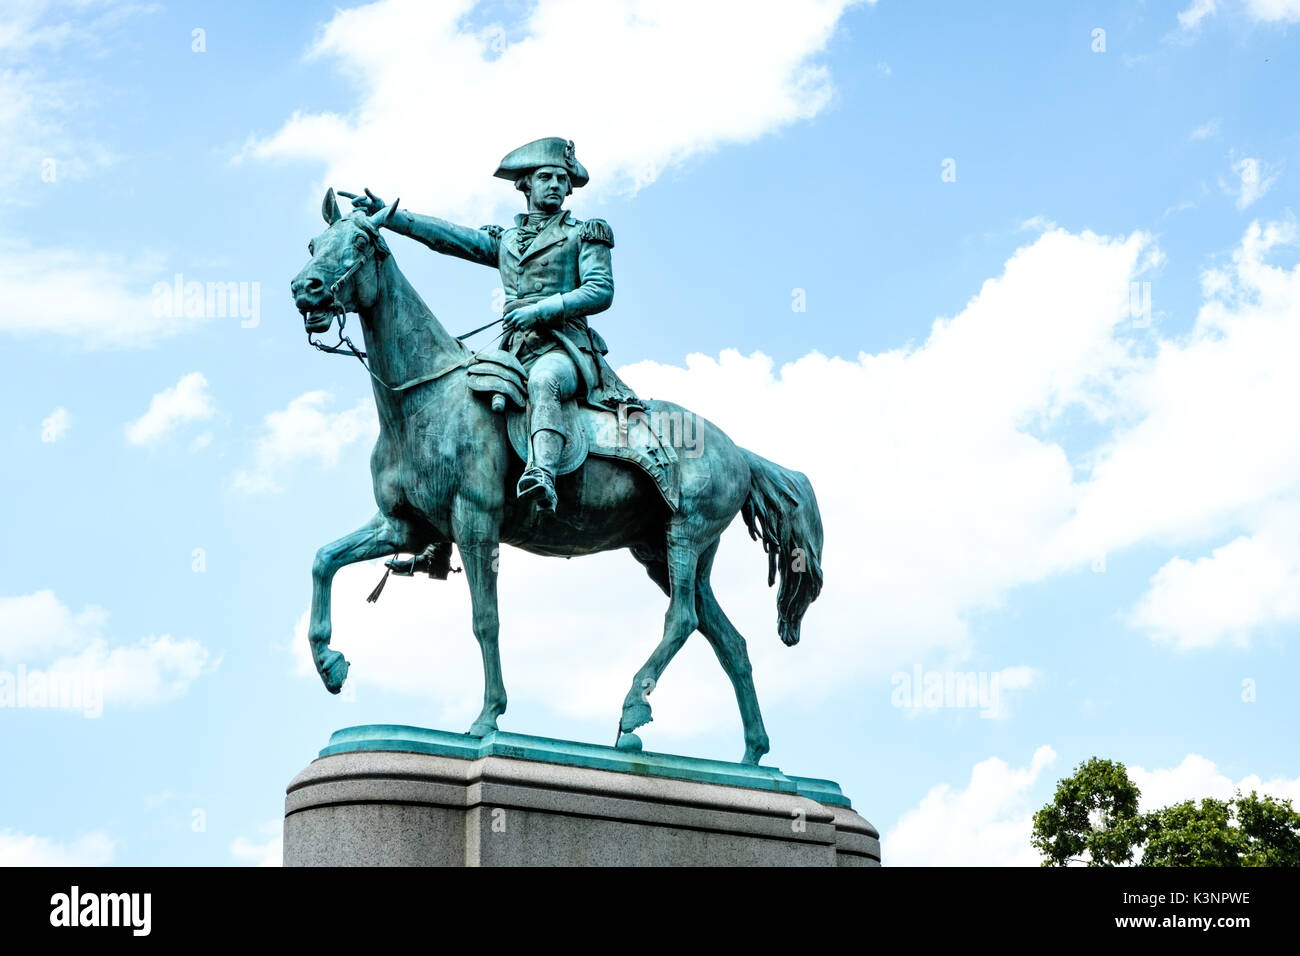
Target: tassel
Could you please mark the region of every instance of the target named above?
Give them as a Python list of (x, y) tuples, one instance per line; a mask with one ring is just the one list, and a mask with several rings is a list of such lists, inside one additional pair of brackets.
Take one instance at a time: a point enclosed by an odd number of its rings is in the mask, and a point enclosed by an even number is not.
[(388, 567), (379, 582), (367, 598), (367, 603), (376, 603), (380, 596), (383, 590), (392, 568)]

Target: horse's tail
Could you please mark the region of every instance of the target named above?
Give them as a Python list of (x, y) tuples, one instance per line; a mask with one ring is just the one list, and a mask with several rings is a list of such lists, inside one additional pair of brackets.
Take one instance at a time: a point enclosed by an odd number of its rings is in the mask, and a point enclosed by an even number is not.
[(811, 484), (804, 474), (777, 465), (745, 449), (741, 449), (750, 470), (750, 491), (741, 512), (751, 537), (762, 541), (768, 556), (768, 585), (773, 586), (779, 569), (781, 581), (777, 599), (779, 636), (786, 645), (794, 645), (800, 640), (800, 623), (805, 612), (821, 591), (823, 579), (820, 561), (823, 542), (823, 530), (818, 506)]

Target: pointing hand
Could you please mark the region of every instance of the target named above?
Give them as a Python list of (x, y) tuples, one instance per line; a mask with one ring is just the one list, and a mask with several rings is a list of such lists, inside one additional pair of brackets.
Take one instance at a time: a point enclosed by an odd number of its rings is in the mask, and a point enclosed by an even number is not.
[(340, 190), (337, 194), (351, 199), (354, 212), (360, 210), (367, 215), (373, 215), (383, 209), (386, 204), (383, 200), (373, 194), (368, 187), (364, 189), (365, 196), (361, 196)]

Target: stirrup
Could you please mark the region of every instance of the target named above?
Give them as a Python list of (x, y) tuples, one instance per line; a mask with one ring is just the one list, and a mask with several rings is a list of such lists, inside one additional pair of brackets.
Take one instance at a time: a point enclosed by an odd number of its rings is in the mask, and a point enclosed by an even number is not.
[(558, 498), (555, 490), (553, 477), (545, 470), (536, 466), (531, 466), (525, 470), (517, 485), (517, 498), (522, 501), (530, 497), (537, 497), (536, 506), (538, 510), (554, 512), (557, 506)]

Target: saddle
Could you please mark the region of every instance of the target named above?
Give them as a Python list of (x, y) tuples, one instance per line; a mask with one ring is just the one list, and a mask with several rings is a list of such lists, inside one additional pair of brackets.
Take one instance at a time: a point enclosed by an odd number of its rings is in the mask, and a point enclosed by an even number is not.
[[(664, 420), (671, 422), (673, 413), (661, 407), (664, 403), (644, 401), (637, 405), (620, 405), (618, 411), (594, 406), (570, 398), (561, 405), (567, 439), (556, 469), (557, 477), (577, 470), (590, 455), (625, 461), (641, 469), (654, 483), (671, 511), (676, 512), (680, 504), (680, 479), (678, 457), (671, 437), (662, 435)], [(469, 390), (490, 403), (493, 410), (506, 416), (506, 429), (510, 446), (522, 461), (528, 462), (530, 446), (530, 412), (527, 396), (527, 372), (513, 354), (494, 349), (477, 352), (467, 369)]]

